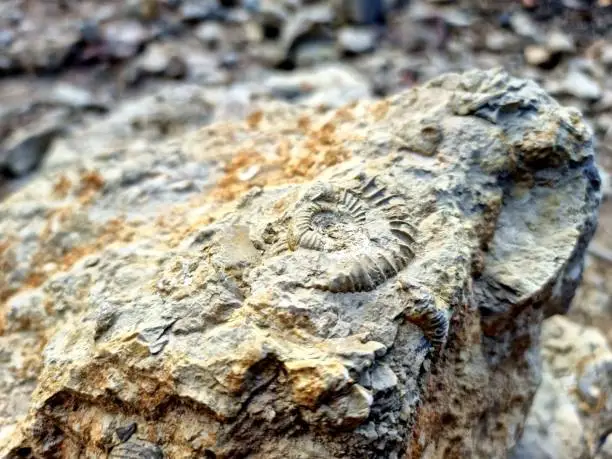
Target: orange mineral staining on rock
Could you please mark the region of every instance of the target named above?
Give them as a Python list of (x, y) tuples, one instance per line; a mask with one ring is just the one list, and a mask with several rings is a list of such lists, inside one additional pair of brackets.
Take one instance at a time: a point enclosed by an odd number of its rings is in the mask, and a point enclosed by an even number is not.
[[(298, 132), (293, 128), (285, 133), (288, 135), (278, 138), (274, 149), (270, 149), (270, 142), (262, 144), (262, 148), (268, 147), (270, 152), (266, 154), (258, 149), (246, 148), (241, 150), (224, 166), (224, 174), (211, 195), (214, 199), (225, 201), (234, 199), (255, 186), (261, 187), (301, 181), (313, 178), (325, 168), (342, 162), (350, 157), (350, 153), (344, 146), (344, 141), (348, 138), (348, 134), (339, 134), (336, 123), (327, 122), (319, 127), (313, 127), (308, 116), (301, 116), (297, 121)], [(264, 114), (260, 114), (250, 121), (251, 126)]]
[(261, 122), (263, 118), (263, 112), (261, 111), (256, 111), (249, 115), (246, 120), (248, 125), (250, 129), (256, 129), (259, 125)]
[(383, 100), (373, 105), (370, 111), (376, 121), (380, 121), (380, 120), (384, 119), (388, 112), (390, 107), (390, 102), (387, 100)]
[(104, 180), (102, 176), (99, 172), (95, 171), (86, 171), (81, 172), (80, 181), (79, 193), (80, 201), (84, 204), (90, 203), (94, 196), (104, 185)]
[(53, 190), (53, 195), (61, 199), (65, 198), (68, 194), (72, 186), (72, 182), (64, 175), (61, 175), (59, 179), (54, 183)]

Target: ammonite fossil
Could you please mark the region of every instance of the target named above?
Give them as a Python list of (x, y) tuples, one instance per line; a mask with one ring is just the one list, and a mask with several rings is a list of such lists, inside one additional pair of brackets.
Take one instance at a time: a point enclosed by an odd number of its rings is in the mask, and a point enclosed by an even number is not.
[(315, 184), (296, 205), (292, 217), (287, 242), (290, 250), (305, 249), (325, 252), (328, 266), (323, 267), (327, 273), (326, 280), (315, 287), (337, 293), (371, 291), (404, 269), (414, 257), (416, 229), (407, 221), (408, 215), (403, 206), (403, 197), (390, 193), (386, 187), (379, 184), (375, 177), (362, 181), (357, 187), (343, 187), (322, 183)]

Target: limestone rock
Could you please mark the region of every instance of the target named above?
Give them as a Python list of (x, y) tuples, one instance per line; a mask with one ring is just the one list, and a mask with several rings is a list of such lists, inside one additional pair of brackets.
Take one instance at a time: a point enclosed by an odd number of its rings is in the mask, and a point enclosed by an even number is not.
[(523, 436), (512, 457), (516, 459), (526, 458), (541, 459), (578, 459), (586, 457), (595, 457), (596, 453), (605, 454), (601, 450), (603, 441), (608, 434), (612, 417), (612, 354), (605, 338), (597, 329), (581, 326), (561, 316), (556, 316), (545, 321), (542, 334), (542, 352), (544, 359), (542, 384), (538, 390), (526, 424)]
[(577, 111), (561, 107), (537, 85), (494, 70), (445, 75), (385, 101), (356, 103), (335, 110), (273, 103), (242, 121), (212, 124), (184, 140), (89, 155), (73, 167), (47, 165), (46, 173), (0, 206), (0, 264), (8, 276), (0, 280), (3, 361), (0, 383), (0, 439), (4, 439), (3, 458), (26, 453), (45, 458), (60, 450), (67, 456), (269, 458), (504, 457), (517, 440), (541, 376), (539, 349), (542, 318), (566, 309), (580, 278), (585, 248), (595, 229), (601, 184), (593, 159), (592, 137)]

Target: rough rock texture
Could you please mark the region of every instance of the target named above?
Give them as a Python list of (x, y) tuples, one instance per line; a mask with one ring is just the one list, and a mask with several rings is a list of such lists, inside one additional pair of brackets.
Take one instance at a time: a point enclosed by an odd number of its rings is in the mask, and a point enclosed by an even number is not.
[(603, 334), (594, 328), (581, 326), (561, 316), (555, 316), (545, 321), (542, 330), (542, 352), (544, 360), (542, 382), (538, 390), (526, 424), (524, 433), (512, 457), (516, 459), (578, 459), (588, 457), (604, 457), (610, 445), (604, 447), (612, 425), (612, 353)]
[[(0, 430), (5, 456), (70, 457), (198, 457), (307, 458), (504, 457), (519, 436), (540, 377), (540, 330), (543, 317), (565, 310), (580, 279), (585, 248), (595, 229), (600, 181), (593, 159), (591, 134), (576, 111), (560, 107), (535, 84), (496, 71), (446, 75), (382, 102), (356, 104), (335, 110), (299, 109), (281, 104), (251, 114), (245, 122), (210, 125), (187, 139), (136, 151), (116, 150), (93, 156), (78, 167), (49, 171), (0, 206), (0, 264), (9, 275), (0, 280), (3, 362), (0, 377)], [(42, 358), (38, 351), (48, 339)]]

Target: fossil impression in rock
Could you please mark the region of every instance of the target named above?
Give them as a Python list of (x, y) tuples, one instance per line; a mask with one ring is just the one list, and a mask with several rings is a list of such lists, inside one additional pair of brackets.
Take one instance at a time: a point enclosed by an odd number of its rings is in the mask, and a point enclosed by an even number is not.
[(374, 177), (368, 178), (361, 176), (362, 183), (356, 187), (349, 188), (320, 183), (313, 185), (295, 207), (287, 240), (290, 250), (305, 249), (329, 253), (327, 268), (329, 276), (327, 282), (316, 287), (336, 293), (371, 291), (404, 269), (414, 257), (416, 245), (416, 229), (408, 220), (408, 211), (399, 210), (399, 215), (407, 215), (404, 219), (395, 217), (403, 201), (400, 195), (391, 192)]

